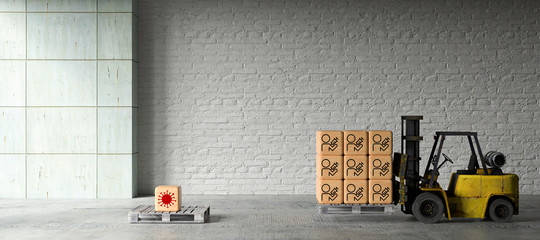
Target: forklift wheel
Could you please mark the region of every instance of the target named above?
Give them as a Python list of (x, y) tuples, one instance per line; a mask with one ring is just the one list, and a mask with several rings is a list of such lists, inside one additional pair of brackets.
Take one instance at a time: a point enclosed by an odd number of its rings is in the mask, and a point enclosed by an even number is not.
[(424, 192), (417, 197), (413, 204), (412, 209), (413, 215), (420, 221), (424, 223), (429, 224), (434, 223), (440, 220), (443, 215), (444, 211), (444, 206), (442, 201), (437, 195), (428, 192)]
[(492, 202), (489, 208), (489, 216), (493, 221), (502, 223), (510, 221), (513, 216), (514, 212), (514, 210), (513, 206), (508, 200), (500, 198)]

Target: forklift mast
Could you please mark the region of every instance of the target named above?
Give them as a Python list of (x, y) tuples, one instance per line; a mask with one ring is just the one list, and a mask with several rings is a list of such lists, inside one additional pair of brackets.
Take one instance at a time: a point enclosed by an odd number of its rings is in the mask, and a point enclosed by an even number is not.
[[(423, 118), (423, 116), (402, 116), (401, 128), (402, 130), (401, 135), (401, 153), (406, 155), (405, 165), (405, 174), (404, 179), (405, 183), (404, 196), (404, 203), (401, 210), (405, 213), (412, 214), (412, 205), (417, 196), (421, 193), (419, 184), (420, 182), (419, 161), (421, 160), (420, 153), (420, 142), (423, 138), (420, 134), (420, 122)], [(400, 169), (399, 167), (393, 169)]]

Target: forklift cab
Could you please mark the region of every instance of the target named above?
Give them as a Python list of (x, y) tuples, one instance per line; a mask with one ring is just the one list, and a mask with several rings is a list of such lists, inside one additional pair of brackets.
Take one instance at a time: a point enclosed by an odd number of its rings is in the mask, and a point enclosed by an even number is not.
[[(475, 144), (479, 155), (483, 156), (482, 152), (477, 136), (477, 132), (436, 132), (436, 135), (434, 137), (434, 144), (425, 170), (424, 177), (422, 180), (422, 186), (432, 188), (434, 183), (439, 172), (438, 170), (447, 162), (454, 163), (446, 154), (442, 153), (442, 148), (447, 136), (466, 136), (471, 150), (471, 155), (467, 169), (457, 171), (456, 174), (477, 174), (477, 171), (479, 168), (478, 160), (475, 148)], [(487, 172), (487, 167), (485, 161), (481, 161), (484, 172)], [(439, 162), (441, 153), (445, 159), (439, 166)], [(473, 142), (473, 137), (474, 139), (474, 145)]]

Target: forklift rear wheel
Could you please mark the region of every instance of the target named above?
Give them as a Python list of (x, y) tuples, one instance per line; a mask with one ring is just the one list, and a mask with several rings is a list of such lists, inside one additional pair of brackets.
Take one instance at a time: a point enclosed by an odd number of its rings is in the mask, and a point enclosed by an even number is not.
[(506, 222), (510, 221), (514, 213), (514, 210), (513, 206), (508, 200), (500, 198), (501, 199), (497, 199), (492, 202), (489, 208), (489, 216), (493, 221), (498, 222)]
[(416, 199), (413, 204), (412, 211), (413, 209), (413, 215), (420, 221), (424, 223), (429, 224), (434, 223), (438, 221), (442, 218), (444, 210), (444, 206), (442, 200), (435, 194), (426, 192), (419, 195)]

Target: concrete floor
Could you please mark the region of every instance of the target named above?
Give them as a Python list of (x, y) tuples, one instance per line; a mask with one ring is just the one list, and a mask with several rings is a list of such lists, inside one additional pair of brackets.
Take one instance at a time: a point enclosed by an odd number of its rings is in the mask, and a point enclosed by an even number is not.
[(153, 239), (330, 239), (493, 239), (540, 239), (540, 196), (521, 196), (521, 214), (514, 217), (511, 223), (502, 224), (475, 219), (457, 219), (432, 225), (426, 225), (417, 221), (413, 216), (403, 214), (399, 211), (390, 216), (382, 215), (318, 215), (314, 195), (284, 195), (272, 196), (250, 195), (184, 195), (184, 204), (203, 205), (211, 206), (211, 222), (203, 224), (184, 224), (174, 225), (152, 224), (144, 225), (127, 223), (127, 214), (130, 209), (142, 204), (153, 204), (153, 197), (117, 200), (26, 200), (4, 199), (0, 200), (0, 209), (2, 213), (0, 220), (0, 238), (11, 239)]

